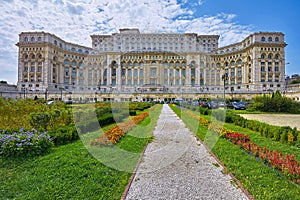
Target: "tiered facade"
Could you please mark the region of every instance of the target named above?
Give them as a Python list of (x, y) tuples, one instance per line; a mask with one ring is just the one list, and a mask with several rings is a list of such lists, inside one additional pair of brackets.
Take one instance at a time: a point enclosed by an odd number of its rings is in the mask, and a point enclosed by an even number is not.
[(241, 95), (258, 94), (267, 91), (285, 90), (285, 47), (284, 34), (277, 32), (261, 32), (252, 34), (239, 43), (219, 48), (218, 45), (219, 35), (199, 35), (194, 33), (176, 34), (166, 34), (140, 33), (138, 29), (120, 29), (120, 32), (109, 35), (92, 35), (92, 48), (66, 42), (53, 34), (42, 32), (22, 32), (19, 36), (19, 41), (17, 45), (19, 49), (18, 72), (18, 89), (29, 94), (43, 95), (45, 93), (54, 98), (59, 98), (67, 94), (72, 94), (72, 98), (78, 99), (117, 100), (163, 100), (167, 98), (175, 98), (179, 96), (189, 100), (211, 96), (220, 97), (225, 92), (229, 94)]

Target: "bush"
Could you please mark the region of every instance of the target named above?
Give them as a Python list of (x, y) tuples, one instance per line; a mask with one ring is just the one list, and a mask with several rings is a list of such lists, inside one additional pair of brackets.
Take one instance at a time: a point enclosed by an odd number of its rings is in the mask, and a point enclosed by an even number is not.
[(206, 108), (204, 108), (200, 106), (199, 109), (200, 114), (205, 115), (209, 115), (210, 113), (210, 111)]
[(250, 105), (248, 110), (253, 111), (272, 112), (279, 112), (292, 113), (297, 114), (295, 113), (300, 113), (300, 104), (295, 101), (287, 97), (282, 96), (280, 92), (278, 91), (277, 91), (270, 96), (268, 95), (258, 96), (253, 99), (254, 103)]
[(0, 134), (0, 156), (5, 157), (22, 157), (35, 156), (42, 155), (48, 152), (50, 148), (54, 145), (53, 144), (51, 137), (45, 132), (39, 132), (36, 130), (26, 131), (25, 129), (21, 128), (18, 132), (14, 132), (10, 133), (6, 130), (4, 134)]
[(291, 127), (287, 126), (282, 127), (271, 125), (261, 122), (253, 120), (248, 120), (232, 112), (227, 112), (226, 119), (225, 117), (225, 122), (234, 124), (241, 127), (250, 129), (250, 130), (258, 132), (263, 136), (267, 138), (270, 138), (275, 141), (279, 141), (283, 143), (295, 144), (295, 143), (300, 137), (300, 133), (296, 128), (292, 129)]
[(79, 135), (78, 134), (75, 126), (74, 125), (71, 125), (67, 126), (57, 126), (52, 128), (48, 133), (51, 137), (55, 145), (61, 145), (69, 143), (78, 139), (79, 139)]

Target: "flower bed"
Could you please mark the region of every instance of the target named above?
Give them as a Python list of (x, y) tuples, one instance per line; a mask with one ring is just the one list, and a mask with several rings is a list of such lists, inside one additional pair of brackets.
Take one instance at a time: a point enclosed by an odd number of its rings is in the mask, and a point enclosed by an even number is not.
[(300, 184), (300, 163), (295, 159), (295, 155), (285, 155), (281, 152), (276, 151), (272, 151), (264, 147), (260, 147), (250, 140), (249, 135), (245, 134), (238, 133), (223, 127), (216, 122), (211, 122), (203, 118), (188, 111), (183, 111), (188, 115), (193, 118), (198, 120), (201, 124), (205, 126), (210, 130), (219, 134), (233, 143), (239, 146), (243, 149), (249, 154), (260, 160), (264, 163), (280, 171), (287, 177), (295, 183)]
[(119, 140), (137, 124), (144, 120), (145, 118), (149, 116), (149, 114), (148, 112), (144, 112), (137, 116), (132, 117), (132, 119), (119, 124), (106, 131), (105, 133), (98, 137), (92, 140), (89, 141), (90, 145), (99, 147), (104, 146), (106, 146), (118, 143)]
[(254, 156), (255, 158), (259, 159), (264, 163), (268, 164), (268, 165), (277, 169), (283, 173), (286, 176), (293, 181), (298, 184), (300, 184), (300, 163), (298, 163), (295, 159), (295, 155), (287, 155), (289, 154), (284, 155), (281, 152), (268, 150), (268, 149), (264, 147), (264, 148), (257, 145), (250, 140), (248, 135), (234, 132), (234, 133), (227, 134), (226, 133), (225, 138), (229, 140), (233, 143), (239, 146), (247, 152)]
[(0, 134), (0, 156), (5, 157), (17, 157), (32, 156), (41, 155), (47, 152), (53, 145), (53, 143), (50, 136), (45, 132), (39, 132), (36, 130), (26, 131), (25, 129), (21, 128), (19, 131), (11, 133), (3, 131)]

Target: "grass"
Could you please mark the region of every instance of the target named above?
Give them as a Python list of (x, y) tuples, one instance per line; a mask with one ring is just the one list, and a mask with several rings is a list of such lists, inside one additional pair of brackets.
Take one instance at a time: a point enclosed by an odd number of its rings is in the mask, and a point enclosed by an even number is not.
[[(296, 185), (286, 178), (279, 172), (263, 164), (247, 154), (242, 150), (227, 140), (219, 137), (217, 141), (214, 145), (209, 144), (212, 140), (206, 138), (218, 137), (218, 135), (207, 130), (205, 126), (198, 124), (198, 121), (188, 116), (177, 108), (172, 107), (176, 114), (182, 118), (182, 119), (190, 129), (196, 133), (201, 140), (205, 141), (208, 145), (213, 147), (211, 150), (221, 161), (228, 169), (242, 184), (253, 196), (256, 199), (300, 199), (300, 187)], [(272, 146), (271, 142), (265, 139), (264, 143)], [(224, 125), (228, 127), (228, 124)]]
[(293, 154), (295, 155), (297, 160), (300, 161), (300, 148), (297, 147), (292, 145), (281, 143), (278, 141), (274, 141), (270, 138), (265, 138), (267, 137), (262, 136), (257, 132), (249, 130), (250, 129), (240, 127), (233, 124), (228, 123), (224, 123), (224, 127), (237, 132), (250, 135), (249, 136), (251, 141), (262, 147), (265, 147), (269, 149), (274, 151), (277, 150), (285, 154), (289, 154), (289, 155)]
[[(43, 156), (27, 159), (15, 159), (5, 160), (0, 158), (0, 195), (1, 199), (98, 199), (120, 199), (125, 189), (132, 174), (132, 171), (121, 171), (115, 168), (110, 167), (100, 158), (95, 157), (95, 152), (102, 151), (102, 148), (94, 148), (84, 145), (84, 140), (80, 140), (73, 143), (53, 148), (51, 153)], [(121, 149), (127, 152), (134, 152), (131, 154), (140, 156), (145, 146), (152, 138), (151, 134), (156, 124), (161, 109), (161, 105), (158, 108), (151, 112), (149, 117), (125, 136), (118, 145), (114, 147)], [(95, 136), (95, 132), (85, 135), (86, 140)], [(136, 167), (137, 161), (135, 158), (134, 163), (129, 164)], [(146, 137), (134, 137), (138, 135), (148, 136)], [(106, 126), (104, 129), (110, 128)]]

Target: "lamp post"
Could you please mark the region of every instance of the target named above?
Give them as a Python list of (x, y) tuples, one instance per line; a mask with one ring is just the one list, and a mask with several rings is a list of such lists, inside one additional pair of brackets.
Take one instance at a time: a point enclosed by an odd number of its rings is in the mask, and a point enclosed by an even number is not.
[(65, 89), (61, 87), (60, 89), (59, 87), (60, 91), (60, 100), (63, 101), (62, 97), (63, 89)]
[(48, 89), (46, 87), (45, 92), (45, 99), (47, 102), (47, 97)]
[(228, 75), (229, 74), (225, 73), (222, 75), (223, 85), (224, 91), (223, 95), (224, 97), (224, 101), (226, 101), (225, 94), (225, 88), (226, 80), (228, 80)]
[(25, 100), (26, 96), (26, 91), (25, 87), (22, 87), (23, 93), (23, 97)]

